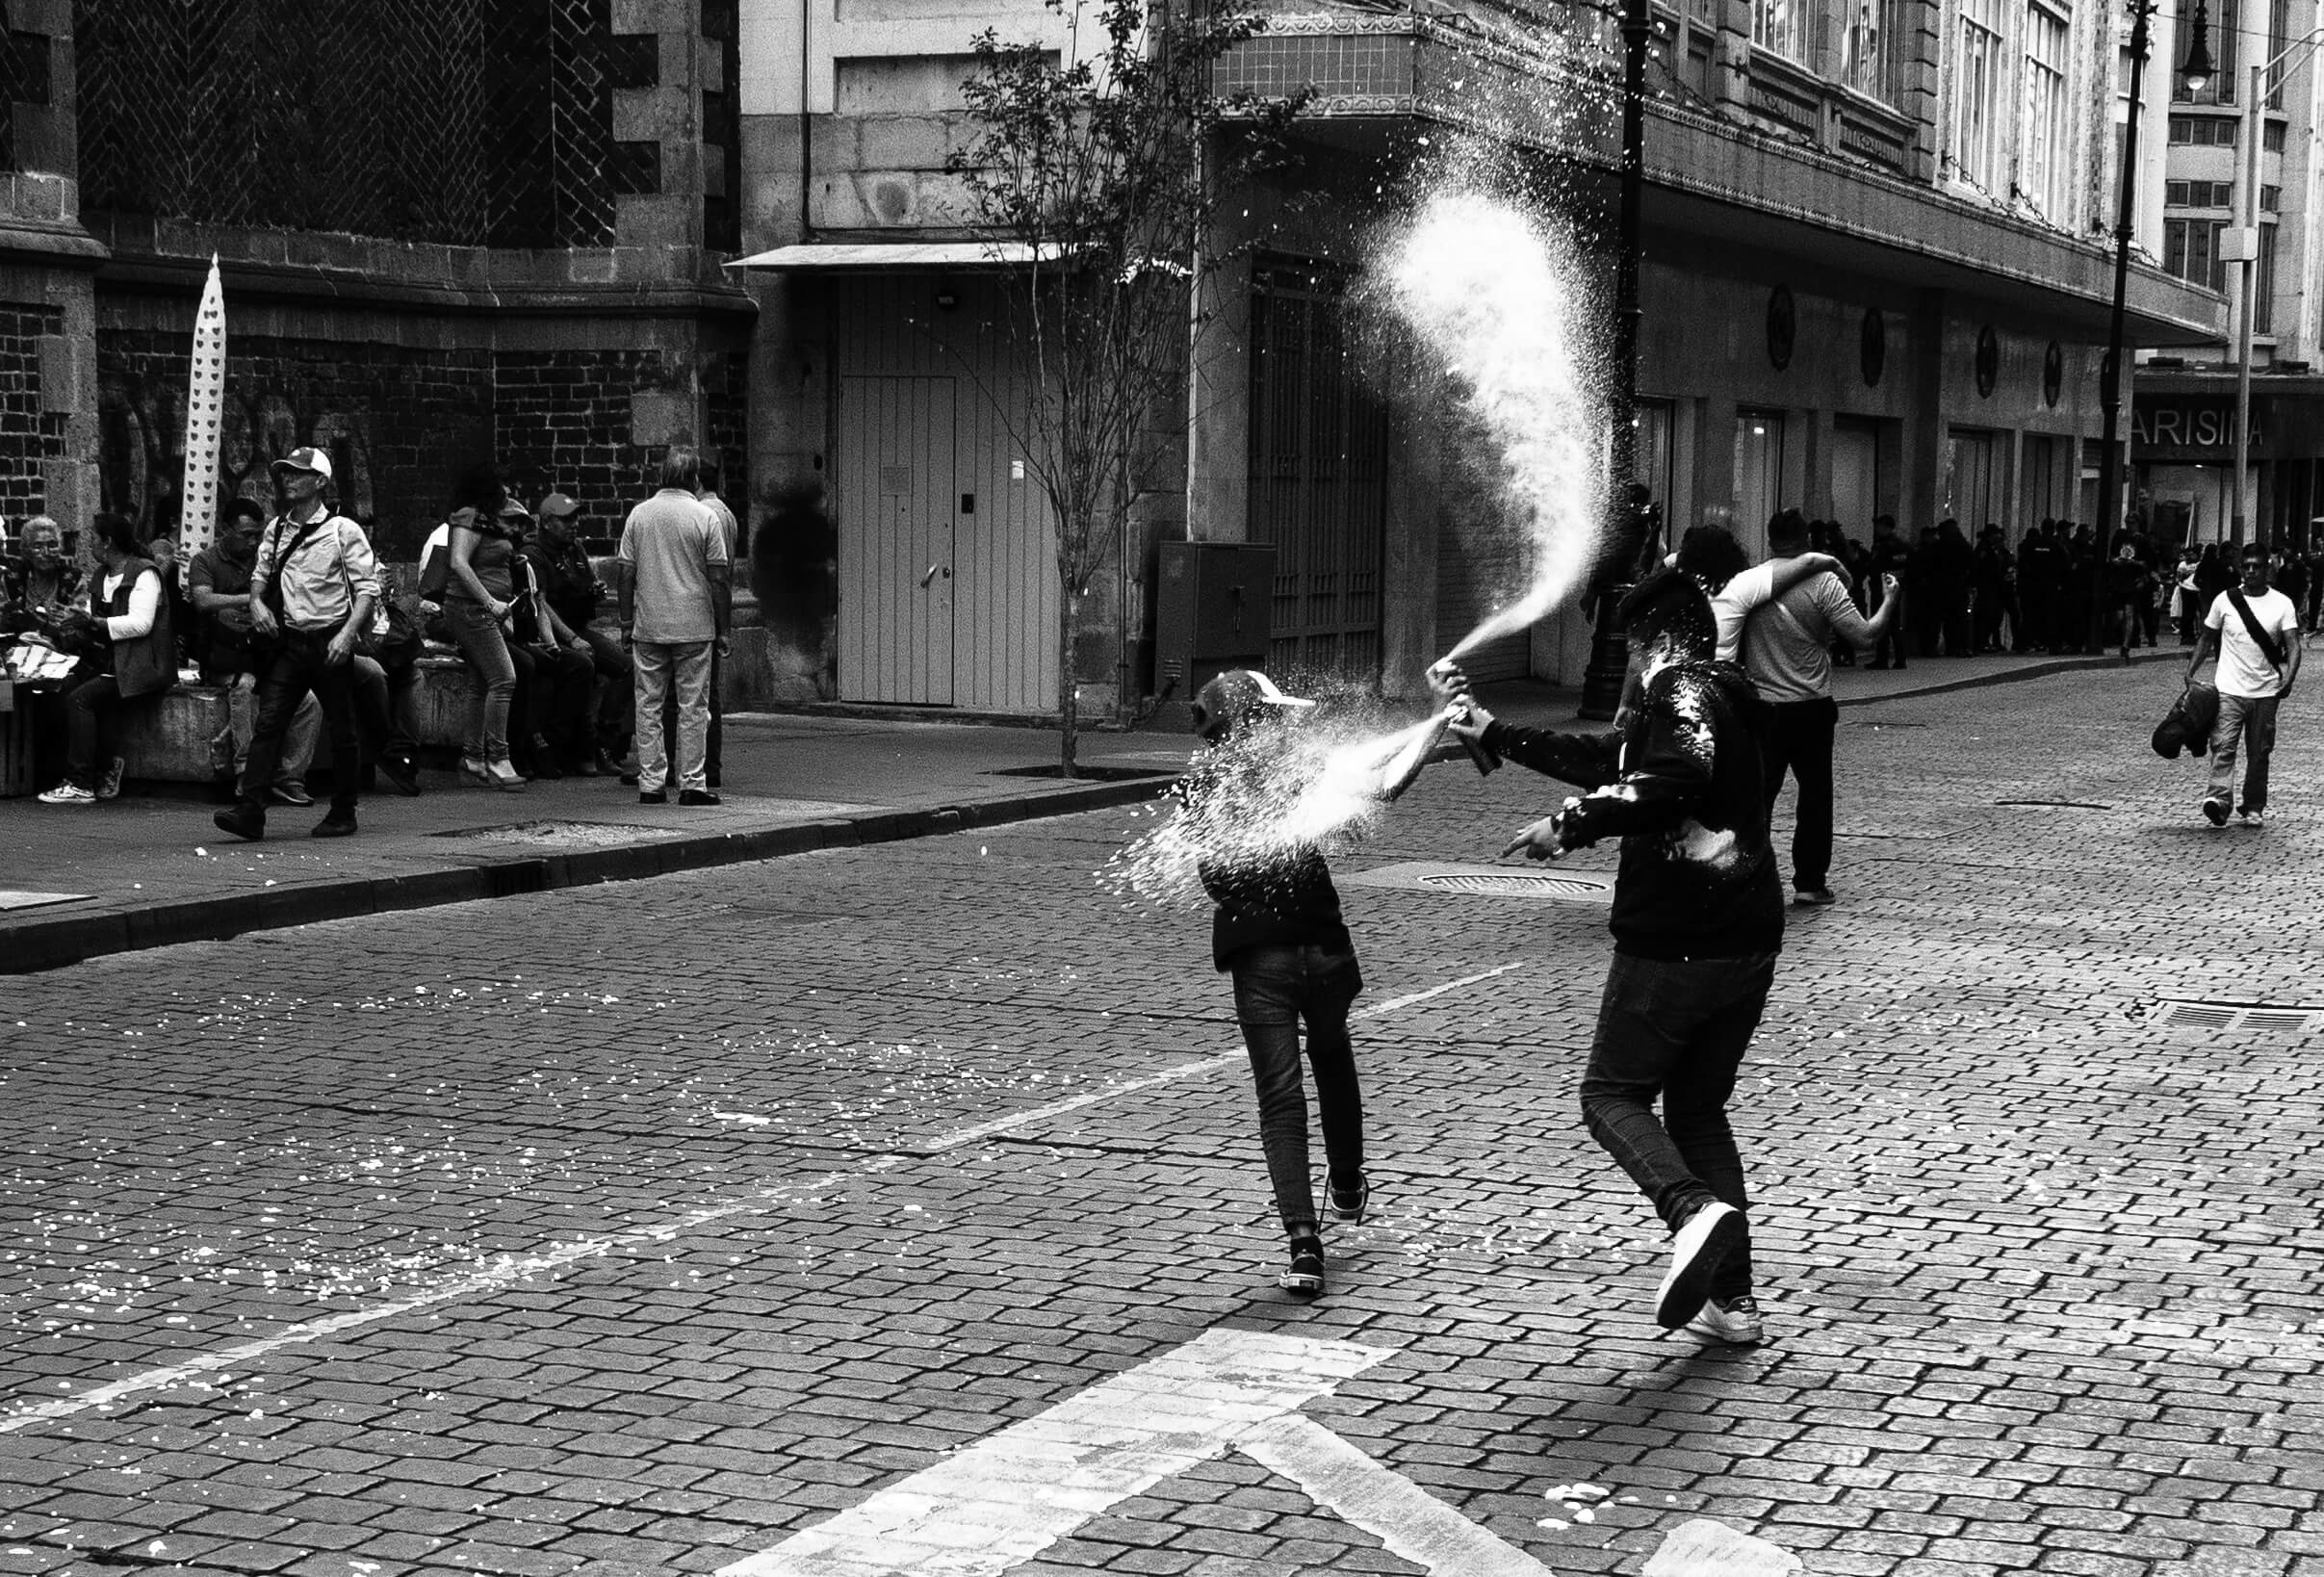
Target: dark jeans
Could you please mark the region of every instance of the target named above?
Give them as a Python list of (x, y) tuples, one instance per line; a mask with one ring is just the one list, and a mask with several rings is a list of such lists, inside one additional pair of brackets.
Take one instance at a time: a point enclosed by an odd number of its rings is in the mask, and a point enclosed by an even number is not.
[(1230, 960), (1237, 1015), (1252, 1064), (1258, 1105), (1260, 1135), (1278, 1213), (1289, 1233), (1313, 1232), (1319, 1221), (1310, 1177), (1307, 1117), (1302, 1072), (1300, 1021), (1306, 1021), (1306, 1060), (1314, 1074), (1317, 1105), (1330, 1176), (1353, 1181), (1363, 1169), (1363, 1112), (1348, 1025), (1348, 1011), (1362, 984), (1355, 954), (1310, 945), (1248, 946)]
[(545, 739), (561, 763), (568, 764), (592, 756), (594, 748), (588, 718), (593, 661), (588, 655), (547, 644), (511, 643), (506, 647), (516, 670), (515, 715), (522, 718), (521, 743), (538, 737)]
[(599, 682), (596, 709), (596, 745), (601, 751), (617, 759), (628, 747), (633, 722), (633, 662), (617, 636), (598, 629), (585, 628), (576, 632), (589, 644), (594, 673)]
[(77, 787), (93, 790), (98, 788), (112, 754), (111, 739), (114, 714), (121, 708), (136, 702), (121, 696), (113, 674), (101, 674), (75, 681), (64, 693), (68, 737), (65, 778)]
[(1835, 794), (1833, 764), (1838, 708), (1834, 699), (1821, 699), (1771, 704), (1767, 709), (1769, 725), (1763, 738), (1763, 763), (1768, 801), (1771, 811), (1788, 768), (1797, 785), (1795, 833), (1791, 846), (1795, 888), (1803, 891), (1826, 887), (1832, 855)]
[[(357, 806), (360, 773), (351, 766), (360, 760), (355, 694), (356, 671), (352, 660), (331, 663), (325, 656), (333, 631), (284, 631), (260, 675), (253, 735), (238, 788), (238, 797), (243, 805), (264, 812), (271, 785), (274, 782), (285, 733), (303, 697), (311, 690), (322, 705), (334, 765), (330, 808), (333, 815), (351, 815)], [(350, 763), (344, 771), (336, 763)]]
[(1876, 642), (1873, 658), (1873, 665), (1879, 667), (1902, 667), (1906, 664), (1908, 647), (1907, 623), (1911, 616), (1911, 609), (1907, 608), (1900, 610), (1891, 622), (1887, 632)]
[[(1621, 1165), (1673, 1232), (1697, 1207), (1715, 1198), (1748, 1213), (1743, 1170), (1726, 1112), (1745, 1049), (1763, 1015), (1776, 955), (1679, 961), (1645, 959), (1616, 951), (1609, 974), (1580, 1098), (1590, 1135)], [(1747, 1235), (1742, 1248), (1721, 1264), (1710, 1291), (1724, 1303), (1751, 1292), (1751, 1267)], [(1659, 1096), (1665, 1116), (1658, 1122), (1653, 1107)]]

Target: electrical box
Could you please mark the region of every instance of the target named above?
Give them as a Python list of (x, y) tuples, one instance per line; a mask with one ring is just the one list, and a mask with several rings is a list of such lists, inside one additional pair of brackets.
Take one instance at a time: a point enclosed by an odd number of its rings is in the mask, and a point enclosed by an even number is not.
[(1271, 544), (1173, 541), (1160, 545), (1155, 623), (1155, 691), (1184, 703), (1209, 679), (1232, 667), (1264, 667), (1270, 647), (1275, 549)]

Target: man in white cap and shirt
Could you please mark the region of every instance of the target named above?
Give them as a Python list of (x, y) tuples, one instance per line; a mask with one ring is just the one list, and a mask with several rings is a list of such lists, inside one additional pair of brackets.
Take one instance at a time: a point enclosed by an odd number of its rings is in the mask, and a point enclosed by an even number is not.
[(215, 824), (229, 835), (253, 840), (264, 836), (267, 800), (286, 731), (303, 697), (311, 692), (321, 701), (332, 750), (333, 790), (328, 815), (311, 831), (314, 837), (336, 838), (355, 833), (360, 760), (354, 693), (357, 638), (371, 630), (382, 592), (374, 553), (360, 526), (329, 508), (323, 496), (333, 471), (326, 452), (302, 446), (273, 463), (270, 470), (285, 504), (262, 535), (250, 579), (249, 612), (254, 642), (273, 644), (261, 668), (253, 735), (233, 806), (215, 814)]

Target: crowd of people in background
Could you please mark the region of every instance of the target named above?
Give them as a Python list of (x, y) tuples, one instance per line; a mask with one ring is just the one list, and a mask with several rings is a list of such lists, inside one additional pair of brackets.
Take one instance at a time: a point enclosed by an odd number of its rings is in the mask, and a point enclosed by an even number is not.
[(470, 672), (470, 707), (458, 766), (466, 779), (500, 792), (520, 791), (534, 779), (609, 775), (637, 788), (642, 802), (716, 805), (722, 776), (719, 686), (730, 639), (734, 568), (743, 548), (740, 521), (720, 497), (716, 456), (673, 444), (658, 464), (659, 487), (618, 523), (618, 548), (602, 567), (582, 544), (592, 523), (573, 491), (549, 489), (529, 506), (487, 465), (457, 478), (444, 518), (424, 542), (414, 583), (399, 588), (376, 558), (365, 528), (334, 506), (329, 453), (303, 447), (271, 463), (272, 505), (240, 496), (222, 502), (213, 542), (185, 559), (168, 533), (144, 540), (125, 516), (99, 513), (86, 536), (93, 572), (77, 563), (63, 527), (44, 515), (28, 520), (0, 562), (0, 640), (56, 659), (55, 707), (65, 743), (62, 780), (38, 797), (49, 805), (91, 805), (117, 795), (126, 763), (116, 743), (123, 711), (192, 681), (228, 692), (230, 725), (213, 744), (214, 764), (232, 773), (234, 803), (214, 817), (219, 829), (245, 840), (263, 837), (270, 809), (313, 805), (306, 780), (323, 738), (330, 740), (330, 805), (314, 837), (351, 835), (361, 795), (384, 782), (400, 795), (421, 793), (417, 664), (429, 654), (457, 654)]
[[(1882, 636), (1867, 666), (1903, 669), (1910, 659), (1997, 653), (2076, 655), (2158, 646), (2167, 624), (2181, 645), (2195, 645), (2207, 608), (2240, 577), (2234, 548), (2216, 543), (2175, 545), (2128, 526), (2103, 543), (2089, 524), (2042, 518), (2013, 546), (2000, 523), (1985, 523), (1973, 545), (1960, 522), (1949, 518), (1905, 538), (1892, 515), (1875, 518), (1870, 546), (1833, 521), (1809, 521), (1808, 548), (1837, 560), (1847, 572), (1856, 608), (1867, 618), (1880, 610), (1882, 578), (1892, 576), (1912, 592), (1911, 606)], [(2324, 531), (2305, 548), (2280, 542), (2269, 549), (2269, 582), (2294, 605), (2306, 633), (2324, 623)], [(1844, 667), (1860, 659), (1845, 642), (1833, 654)]]

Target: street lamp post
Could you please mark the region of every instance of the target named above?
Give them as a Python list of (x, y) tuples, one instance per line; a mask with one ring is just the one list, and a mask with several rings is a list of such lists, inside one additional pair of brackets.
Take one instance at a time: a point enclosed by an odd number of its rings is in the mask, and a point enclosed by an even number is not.
[(2268, 61), (2251, 67), (2249, 89), (2242, 114), (2237, 223), (2232, 248), (2233, 259), (2238, 263), (2239, 293), (2236, 334), (2236, 393), (2234, 430), (2234, 459), (2231, 540), (2238, 548), (2246, 539), (2249, 473), (2251, 381), (2260, 235), (2259, 210), (2260, 160), (2264, 121), (2262, 99), (2268, 73), (2299, 51), (2312, 52), (2324, 39), (2324, 28), (2319, 28), (2293, 41)]
[[(2108, 345), (2101, 375), (2101, 397), (2104, 415), (2097, 524), (2102, 542), (2112, 535), (2121, 521), (2119, 420), (2126, 330), (2127, 280), (2135, 209), (2137, 132), (2142, 101), (2144, 66), (2149, 53), (2150, 21), (2156, 9), (2156, 0), (2131, 0), (2133, 26), (2130, 47), (2130, 70), (2120, 177)], [(2198, 0), (2192, 38), (2180, 72), (2191, 91), (2200, 91), (2211, 74), (2212, 65), (2208, 47), (2205, 5)]]
[(1629, 503), (1637, 447), (1637, 360), (1640, 320), (1640, 282), (1642, 249), (1642, 164), (1644, 68), (1653, 28), (1648, 0), (1624, 0), (1621, 28), (1624, 54), (1614, 385), (1608, 401), (1614, 440), (1609, 506), (1613, 551), (1602, 562), (1600, 576), (1610, 583), (1600, 586), (1590, 658), (1584, 678), (1581, 716), (1597, 721), (1614, 717), (1626, 676), (1627, 649), (1616, 611), (1642, 544), (1638, 538), (1645, 524)]

